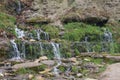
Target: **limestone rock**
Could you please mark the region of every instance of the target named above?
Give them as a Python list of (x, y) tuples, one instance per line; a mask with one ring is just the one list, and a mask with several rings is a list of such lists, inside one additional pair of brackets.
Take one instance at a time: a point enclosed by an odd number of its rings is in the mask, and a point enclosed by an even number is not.
[(79, 74), (78, 72), (77, 77), (82, 77), (83, 76), (80, 72)]
[(39, 75), (35, 77), (35, 80), (46, 80), (41, 76)]
[(29, 73), (28, 77), (30, 80), (35, 76), (31, 74), (30, 75)]
[(40, 61), (44, 60), (48, 60), (49, 59), (45, 56), (43, 56), (39, 58)]
[(107, 22), (110, 19), (118, 20), (119, 22), (120, 18), (120, 4), (119, 0), (51, 0), (53, 1), (49, 0), (34, 0), (31, 4), (31, 9), (29, 10), (24, 11), (24, 13), (22, 14), (24, 14), (26, 19), (29, 20), (31, 19), (31, 21), (38, 22), (38, 21), (40, 22), (49, 21), (47, 22), (57, 23), (57, 21), (61, 20), (61, 22), (64, 21), (62, 22), (69, 21), (81, 21), (86, 22), (100, 24), (98, 23), (103, 23), (103, 24)]
[(103, 72), (99, 78), (99, 80), (120, 80), (120, 63), (114, 63), (116, 64), (109, 65), (105, 71), (106, 72)]
[(40, 57), (40, 58), (35, 60), (35, 62), (40, 62), (41, 61), (48, 60), (47, 56), (44, 56)]
[(76, 63), (77, 61), (77, 59), (73, 57), (74, 58), (69, 58), (70, 61)]
[(41, 63), (42, 63), (49, 66), (54, 66), (55, 62), (56, 61), (50, 60), (44, 60), (46, 61), (41, 61)]
[(27, 68), (36, 67), (42, 65), (41, 63), (33, 62), (26, 62), (24, 63), (16, 64), (11, 67), (14, 69)]
[(30, 42), (35, 42), (37, 40), (31, 39), (30, 38)]
[(87, 78), (84, 80), (96, 80), (98, 79)]

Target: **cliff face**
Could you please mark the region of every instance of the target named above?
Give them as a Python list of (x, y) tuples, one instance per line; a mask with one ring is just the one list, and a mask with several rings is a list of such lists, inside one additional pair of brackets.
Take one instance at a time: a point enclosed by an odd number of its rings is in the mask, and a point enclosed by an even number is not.
[(92, 23), (106, 22), (107, 21), (112, 19), (118, 21), (120, 20), (120, 0), (34, 0), (32, 3), (31, 8), (28, 10), (23, 12), (22, 14), (24, 14), (26, 19), (27, 19), (27, 22), (39, 22), (43, 21), (46, 22), (44, 21), (51, 22), (55, 22), (59, 20), (65, 22), (69, 20), (75, 21), (73, 20), (82, 21), (86, 21)]

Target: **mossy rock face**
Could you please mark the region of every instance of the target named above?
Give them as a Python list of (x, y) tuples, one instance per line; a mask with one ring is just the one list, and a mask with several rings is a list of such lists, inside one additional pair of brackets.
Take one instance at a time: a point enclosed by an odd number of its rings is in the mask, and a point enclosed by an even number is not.
[(48, 18), (43, 17), (41, 16), (42, 17), (37, 17), (29, 18), (25, 21), (28, 23), (50, 23), (50, 19)]
[(76, 13), (70, 12), (72, 13), (68, 13), (68, 14), (61, 17), (61, 21), (64, 23), (77, 22), (81, 21), (80, 20), (80, 18), (78, 14)]

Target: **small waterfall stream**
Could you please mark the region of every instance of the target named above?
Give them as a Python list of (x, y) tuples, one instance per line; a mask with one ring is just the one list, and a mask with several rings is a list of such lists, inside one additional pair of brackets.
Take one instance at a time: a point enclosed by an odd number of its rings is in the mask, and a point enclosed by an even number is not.
[(10, 41), (14, 51), (13, 55), (12, 60), (20, 60), (21, 59), (19, 50), (18, 49), (16, 42), (15, 44), (15, 39), (11, 40)]
[(51, 44), (53, 47), (54, 55), (57, 61), (57, 64), (54, 68), (54, 74), (57, 76), (59, 76), (59, 70), (57, 69), (61, 64), (62, 63), (61, 60), (60, 54), (59, 45), (60, 44), (56, 43), (51, 42)]
[[(48, 33), (43, 31), (40, 29), (36, 30), (35, 30), (37, 37), (37, 38), (40, 42), (41, 39), (45, 40), (49, 40), (49, 34)], [(44, 37), (43, 38), (43, 36), (44, 36)]]
[(17, 28), (16, 24), (15, 27), (15, 31), (18, 39), (19, 38), (23, 38), (25, 35), (23, 30)]
[(17, 13), (20, 14), (22, 10), (21, 3), (21, 1), (19, 0), (17, 0), (18, 5), (17, 9)]
[[(45, 52), (46, 54), (48, 51), (48, 49), (49, 45), (50, 45), (53, 46), (50, 44), (49, 43), (49, 41), (47, 45), (46, 44), (47, 41), (49, 40), (49, 35), (48, 33), (43, 31), (44, 30), (39, 29), (37, 30), (33, 30), (33, 32), (26, 32), (18, 28), (16, 24), (15, 27), (15, 32), (17, 37), (18, 38), (10, 41), (12, 45), (14, 52), (13, 54), (15, 54), (12, 56), (16, 58), (15, 55), (17, 55), (17, 60), (18, 59), (25, 59), (29, 56), (34, 56), (38, 57), (39, 56), (43, 56)], [(41, 41), (43, 40), (46, 41), (46, 42)], [(19, 41), (16, 41), (17, 40)]]

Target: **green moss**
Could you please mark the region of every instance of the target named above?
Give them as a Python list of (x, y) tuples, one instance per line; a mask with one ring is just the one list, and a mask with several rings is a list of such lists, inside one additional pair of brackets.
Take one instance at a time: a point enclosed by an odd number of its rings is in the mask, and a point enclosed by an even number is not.
[(30, 73), (34, 73), (36, 72), (30, 69), (24, 68), (20, 68), (22, 69), (19, 69), (14, 73), (19, 74), (23, 74)]
[(63, 38), (64, 39), (72, 41), (80, 41), (84, 40), (85, 35), (86, 36), (89, 36), (90, 40), (93, 41), (98, 41), (100, 37), (99, 37), (101, 33), (102, 35), (102, 32), (100, 28), (99, 27), (86, 24), (82, 23), (74, 22), (76, 23), (69, 23), (65, 25), (64, 26), (66, 30), (66, 33)]
[(22, 74), (31, 73), (29, 74), (39, 73), (39, 71), (44, 71), (47, 66), (43, 64), (44, 65), (36, 66), (38, 67), (27, 68), (23, 68), (19, 69), (14, 73), (18, 74)]
[(59, 66), (59, 70), (63, 72), (65, 72), (66, 68), (63, 66)]
[(77, 73), (78, 71), (78, 70), (77, 66), (72, 66), (72, 72)]
[(4, 30), (9, 33), (14, 34), (15, 34), (14, 27), (14, 23), (16, 22), (16, 18), (12, 16), (5, 13), (0, 12), (0, 29)]
[(48, 22), (49, 24), (50, 20), (50, 19), (43, 17), (35, 17), (25, 20), (29, 23), (39, 23)]
[(59, 29), (55, 26), (48, 25), (44, 25), (40, 27), (45, 31), (49, 33), (51, 39), (58, 38), (59, 36)]

